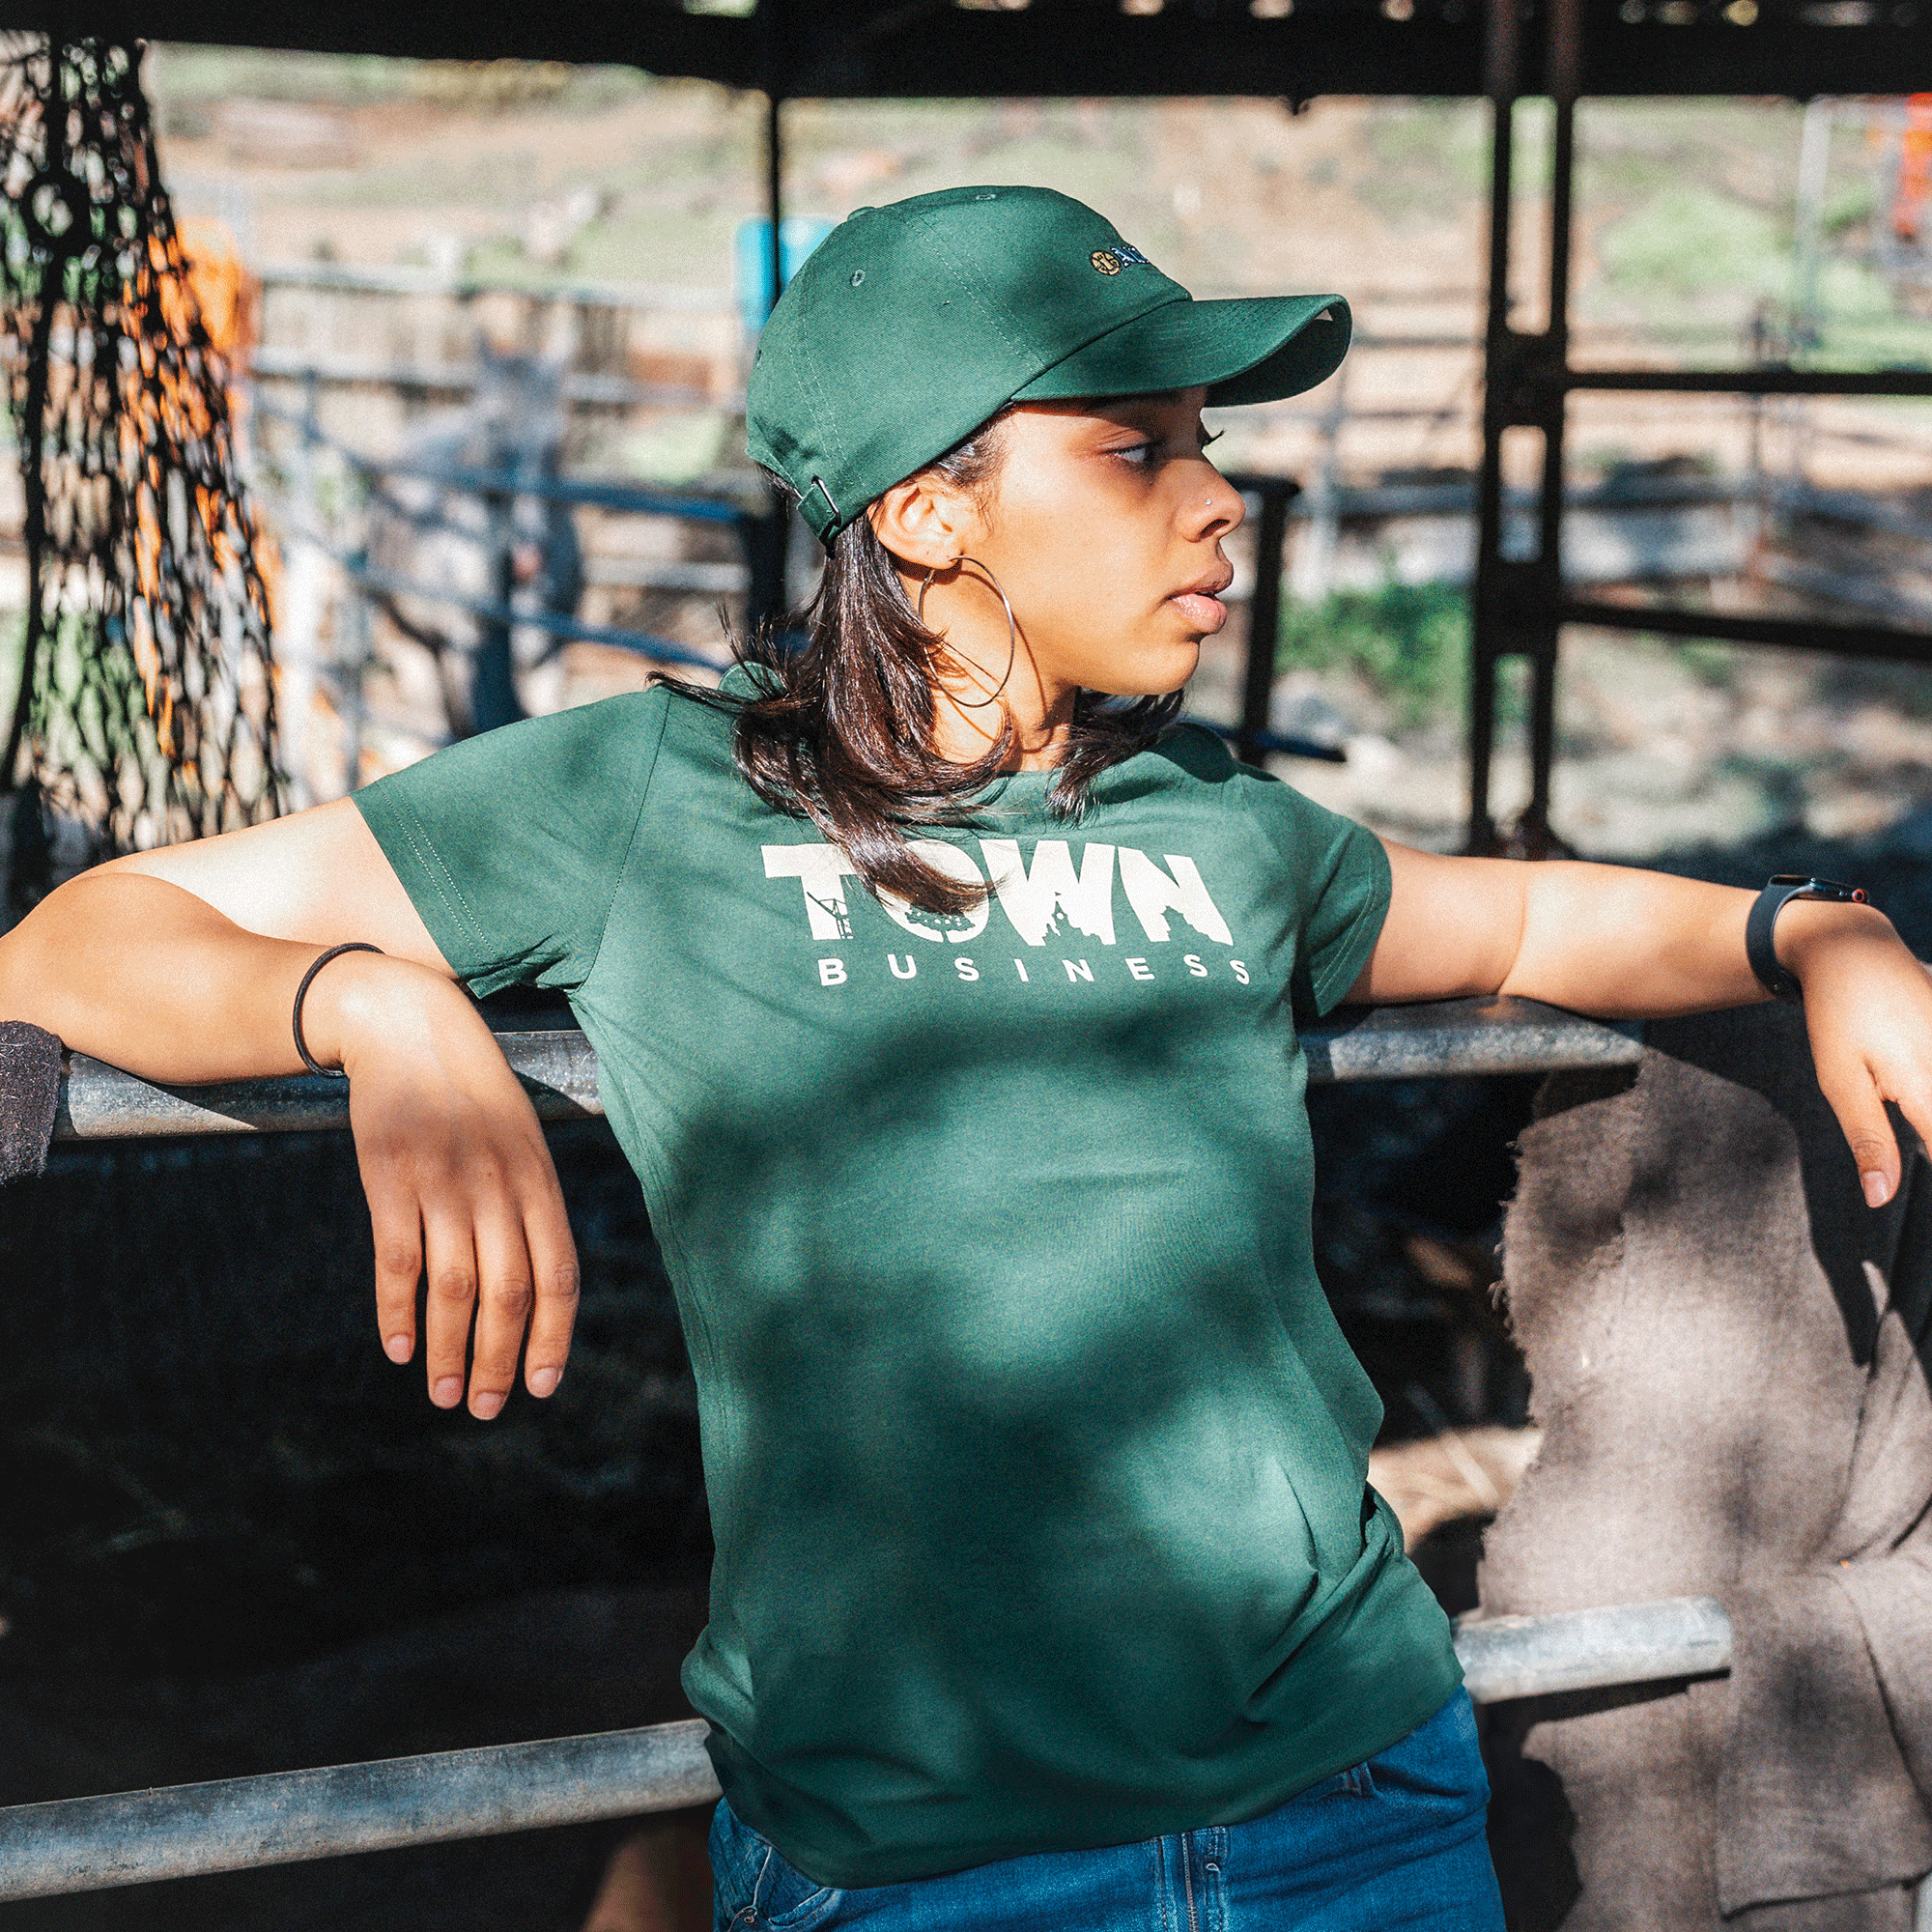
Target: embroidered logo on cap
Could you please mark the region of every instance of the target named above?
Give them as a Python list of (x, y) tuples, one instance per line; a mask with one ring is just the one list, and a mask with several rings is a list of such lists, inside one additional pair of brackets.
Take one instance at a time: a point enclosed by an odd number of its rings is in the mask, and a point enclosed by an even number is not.
[(1090, 264), (1099, 273), (1110, 276), (1117, 275), (1124, 266), (1152, 267), (1151, 263), (1137, 249), (1128, 244), (1122, 243), (1112, 248), (1096, 250), (1090, 256)]

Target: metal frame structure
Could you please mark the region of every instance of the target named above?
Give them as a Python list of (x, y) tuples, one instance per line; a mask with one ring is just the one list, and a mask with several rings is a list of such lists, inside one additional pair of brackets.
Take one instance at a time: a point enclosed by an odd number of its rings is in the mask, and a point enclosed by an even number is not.
[[(1917, 664), (1932, 664), (1932, 633), (1880, 623), (1847, 623), (1629, 605), (1575, 594), (1566, 586), (1562, 564), (1566, 404), (1574, 392), (1726, 393), (1744, 396), (1932, 396), (1932, 368), (1830, 372), (1779, 365), (1734, 369), (1574, 368), (1569, 359), (1569, 316), (1576, 163), (1576, 109), (1586, 72), (1584, 0), (1548, 0), (1541, 48), (1527, 46), (1517, 0), (1490, 0), (1487, 87), (1492, 114), (1489, 283), (1470, 694), (1468, 849), (1481, 852), (1499, 848), (1491, 792), (1498, 706), (1498, 671), (1512, 658), (1528, 664), (1530, 797), (1510, 837), (1511, 849), (1537, 857), (1557, 847), (1550, 824), (1550, 787), (1555, 755), (1555, 694), (1561, 631), (1573, 624)], [(1520, 99), (1547, 95), (1554, 109), (1545, 328), (1520, 331), (1510, 324), (1515, 109)], [(1533, 554), (1516, 558), (1505, 552), (1503, 442), (1518, 428), (1542, 437)], [(1915, 66), (1892, 74), (1883, 91), (1896, 94), (1925, 75), (1923, 52)]]
[[(712, 1802), (718, 1794), (699, 1720), (0, 1808), (0, 1900), (33, 1897), (673, 1809)], [(1303, 1034), (1311, 1083), (1635, 1065), (1643, 1050), (1638, 1033), (1520, 999), (1345, 1010)], [(1730, 1620), (1718, 1601), (1698, 1597), (1543, 1616), (1463, 1620), (1456, 1640), (1472, 1697), (1489, 1702), (1720, 1674), (1730, 1666)], [(306, 1076), (188, 1088), (159, 1086), (75, 1053), (62, 1081), (55, 1139), (70, 1147), (151, 1137), (346, 1128), (346, 1082)], [(579, 1030), (500, 1033), (497, 1039), (545, 1121), (601, 1114), (595, 1052)]]
[[(761, 91), (766, 103), (763, 167), (773, 298), (781, 289), (785, 102), (797, 99), (1275, 95), (1295, 105), (1323, 93), (1487, 97), (1493, 112), (1489, 288), (1471, 692), (1468, 845), (1496, 848), (1491, 795), (1499, 668), (1515, 659), (1528, 664), (1531, 798), (1515, 833), (1515, 850), (1548, 851), (1559, 635), (1572, 623), (1918, 664), (1932, 661), (1932, 635), (1883, 623), (1827, 623), (1621, 605), (1570, 593), (1561, 570), (1566, 399), (1577, 390), (1780, 395), (1932, 395), (1932, 370), (1579, 370), (1570, 365), (1568, 324), (1577, 100), (1591, 95), (1896, 95), (1932, 87), (1932, 21), (1917, 0), (1138, 0), (1129, 14), (1122, 0), (592, 0), (578, 9), (467, 15), (397, 0), (348, 0), (265, 14), (242, 0), (15, 0), (5, 24), (64, 34), (437, 57), (616, 62)], [(1514, 106), (1540, 93), (1555, 104), (1547, 327), (1531, 334), (1509, 323)], [(1501, 442), (1516, 428), (1544, 439), (1532, 555), (1505, 553)], [(753, 618), (781, 611), (792, 521), (776, 499), (748, 534)], [(1246, 757), (1290, 746), (1267, 739), (1264, 681), (1273, 667), (1251, 650), (1238, 743)], [(1264, 492), (1263, 516), (1278, 525), (1285, 506)], [(1258, 586), (1255, 641), (1269, 634)]]
[[(703, 1720), (0, 1808), (0, 1900), (26, 1898), (656, 1812), (715, 1802), (720, 1793), (705, 1747)], [(1471, 1697), (1480, 1702), (1687, 1680), (1729, 1670), (1731, 1625), (1722, 1605), (1711, 1598), (1681, 1598), (1543, 1616), (1462, 1620), (1455, 1642)]]
[[(1547, 843), (1558, 640), (1565, 623), (1589, 623), (1926, 663), (1932, 638), (1880, 625), (1819, 625), (1606, 606), (1567, 593), (1561, 570), (1563, 441), (1566, 397), (1581, 388), (1784, 394), (1932, 394), (1932, 371), (1579, 371), (1569, 366), (1567, 315), (1577, 99), (1587, 94), (1899, 94), (1932, 81), (1932, 34), (1913, 0), (1752, 0), (1748, 14), (1705, 0), (1491, 0), (1486, 14), (1463, 0), (1303, 0), (1290, 11), (1210, 0), (1126, 14), (1115, 0), (763, 0), (747, 15), (667, 0), (590, 0), (580, 8), (467, 13), (390, 0), (335, 0), (270, 13), (237, 0), (68, 0), (55, 19), (44, 1), (14, 6), (8, 26), (128, 41), (146, 38), (439, 57), (621, 62), (760, 90), (767, 99), (765, 174), (777, 294), (783, 204), (783, 102), (796, 98), (1265, 94), (1299, 101), (1322, 93), (1487, 96), (1494, 109), (1491, 263), (1472, 726), (1471, 844), (1492, 842), (1489, 786), (1498, 666), (1516, 657), (1531, 665), (1532, 797), (1524, 834)], [(696, 1724), (0, 1810), (0, 1896), (27, 1896), (686, 1805), (714, 1793)], [(1715, 1674), (1728, 1667), (1730, 1632), (1721, 1605), (1701, 1599), (1463, 1627), (1458, 1638), (1474, 1695), (1490, 1700)], [(1359, 1015), (1305, 1038), (1314, 1081), (1631, 1064), (1640, 1049), (1626, 1033), (1505, 1003)], [(160, 1089), (77, 1059), (63, 1088), (62, 1140), (339, 1125), (341, 1084), (287, 1080), (224, 1091)], [(1508, 313), (1514, 105), (1529, 92), (1548, 93), (1557, 109), (1548, 327), (1534, 335), (1513, 330)], [(549, 1033), (505, 1043), (550, 1118), (595, 1112), (594, 1060), (581, 1036)], [(1544, 436), (1536, 554), (1512, 559), (1502, 546), (1502, 436), (1519, 427)], [(1258, 573), (1239, 741), (1247, 755), (1264, 751), (1279, 574)], [(774, 506), (753, 567), (753, 609), (781, 609), (790, 521)], [(1278, 554), (1293, 485), (1244, 478), (1261, 496), (1263, 558)]]
[[(1300, 102), (1321, 95), (1492, 96), (1494, 36), (1478, 0), (1305, 0), (1255, 10), (1247, 0), (1174, 0), (1125, 13), (1117, 0), (585, 0), (577, 8), (465, 11), (404, 0), (320, 0), (313, 6), (266, 10), (242, 0), (16, 0), (0, 14), (6, 27), (102, 37), (470, 60), (496, 58), (622, 64), (764, 92), (769, 99), (877, 98), (1273, 96)], [(1719, 0), (1584, 0), (1577, 13), (1576, 81), (1582, 95), (1894, 95), (1920, 87), (1932, 59), (1932, 21), (1915, 0), (1756, 0), (1745, 11)], [(1521, 0), (1519, 17), (1525, 45), (1550, 33), (1560, 0)]]

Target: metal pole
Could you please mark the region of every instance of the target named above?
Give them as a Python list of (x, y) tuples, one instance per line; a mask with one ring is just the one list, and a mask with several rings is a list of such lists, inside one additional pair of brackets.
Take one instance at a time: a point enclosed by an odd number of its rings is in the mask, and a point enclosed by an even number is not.
[(1709, 1675), (1728, 1670), (1731, 1659), (1731, 1627), (1723, 1605), (1709, 1597), (1690, 1597), (1546, 1615), (1460, 1620), (1455, 1642), (1471, 1699), (1486, 1702)]
[[(1310, 1083), (1536, 1071), (1636, 1065), (1643, 1050), (1638, 1033), (1524, 999), (1497, 998), (1341, 1010), (1300, 1034)], [(162, 1086), (75, 1052), (69, 1056), (53, 1135), (61, 1143), (140, 1138), (344, 1129), (349, 1125), (349, 1085), (340, 1079), (301, 1075), (197, 1086)], [(545, 1122), (602, 1115), (596, 1054), (582, 1031), (558, 1029), (496, 1034), (499, 1048)]]
[(1828, 183), (1834, 101), (1827, 97), (1809, 100), (1804, 111), (1798, 174), (1795, 214), (1797, 272), (1791, 330), (1791, 347), (1794, 352), (1814, 347), (1818, 334), (1818, 287), (1822, 256), (1822, 216)]
[(785, 281), (782, 251), (783, 178), (782, 116), (784, 100), (776, 81), (766, 98), (765, 152), (766, 163), (766, 196), (769, 225), (767, 314), (776, 307), (782, 294)]
[[(712, 1802), (720, 1793), (705, 1748), (706, 1723), (692, 1720), (648, 1728), (0, 1808), (0, 1898), (25, 1898), (673, 1809)], [(1485, 1702), (1721, 1673), (1729, 1667), (1731, 1633), (1722, 1605), (1710, 1598), (1690, 1598), (1543, 1616), (1462, 1621), (1455, 1641), (1472, 1698)]]
[(1266, 732), (1279, 648), (1280, 603), (1288, 510), (1296, 488), (1286, 479), (1260, 484), (1261, 511), (1256, 538), (1254, 585), (1250, 601), (1240, 734), (1236, 741), (1238, 756), (1248, 763), (1259, 763), (1264, 754), (1260, 734)]
[[(487, 618), (480, 623), (472, 672), (470, 727), (479, 734), (520, 719), (524, 714), (514, 682), (512, 628), (506, 616)], [(506, 614), (511, 610), (516, 588), (515, 555), (516, 542), (514, 496), (493, 491), (484, 497), (489, 530), (492, 602)]]
[[(760, 0), (759, 16), (765, 35), (766, 86), (765, 147), (765, 194), (768, 221), (768, 314), (776, 308), (785, 283), (782, 234), (784, 214), (783, 110), (786, 95), (787, 56), (784, 0)], [(745, 540), (750, 582), (747, 615), (753, 632), (782, 623), (787, 606), (787, 570), (791, 517), (790, 503), (784, 494), (774, 487), (764, 516), (746, 522)]]
[[(1555, 749), (1555, 701), (1560, 628), (1556, 613), (1562, 595), (1561, 541), (1564, 511), (1566, 390), (1559, 384), (1539, 384), (1535, 400), (1543, 436), (1538, 554), (1536, 562), (1537, 609), (1529, 645), (1531, 668), (1530, 742), (1531, 792), (1522, 829), (1531, 844), (1548, 843), (1551, 780)], [(1568, 327), (1574, 211), (1575, 116), (1580, 59), (1578, 0), (1553, 0), (1549, 15), (1547, 85), (1554, 107), (1547, 328), (1542, 346), (1543, 368), (1568, 366)]]
[(704, 1749), (705, 1722), (691, 1720), (661, 1726), (43, 1804), (0, 1808), (0, 1898), (26, 1898), (661, 1811), (715, 1801), (720, 1791)]
[(1502, 562), (1503, 508), (1501, 443), (1507, 421), (1513, 361), (1509, 324), (1510, 242), (1513, 200), (1513, 117), (1519, 83), (1520, 35), (1517, 0), (1490, 0), (1486, 75), (1492, 119), (1488, 305), (1485, 344), (1483, 450), (1478, 488), (1478, 549), (1472, 594), (1469, 737), (1470, 798), (1466, 843), (1471, 852), (1489, 851), (1494, 840), (1490, 790), (1496, 720), (1496, 672), (1503, 652)]

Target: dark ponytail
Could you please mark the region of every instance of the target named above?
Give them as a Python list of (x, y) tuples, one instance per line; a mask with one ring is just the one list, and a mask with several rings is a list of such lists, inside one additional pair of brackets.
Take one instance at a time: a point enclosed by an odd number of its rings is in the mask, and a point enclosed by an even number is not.
[[(986, 888), (945, 876), (910, 848), (907, 831), (973, 822), (976, 801), (997, 775), (1012, 748), (1010, 717), (982, 757), (956, 764), (934, 752), (935, 700), (931, 658), (942, 640), (918, 620), (890, 554), (863, 514), (834, 538), (817, 594), (804, 613), (807, 640), (797, 649), (774, 627), (733, 642), (736, 659), (753, 669), (755, 692), (732, 698), (667, 677), (659, 679), (684, 695), (735, 712), (733, 750), (738, 768), (759, 797), (777, 810), (808, 818), (848, 857), (869, 891), (890, 893), (932, 913), (960, 913), (983, 899)], [(1154, 742), (1182, 707), (1179, 693), (1122, 702), (1082, 691), (1065, 753), (1046, 795), (1055, 817), (1077, 820), (1096, 775)], [(987, 490), (1001, 462), (1003, 411), (927, 468), (954, 486), (974, 494)]]

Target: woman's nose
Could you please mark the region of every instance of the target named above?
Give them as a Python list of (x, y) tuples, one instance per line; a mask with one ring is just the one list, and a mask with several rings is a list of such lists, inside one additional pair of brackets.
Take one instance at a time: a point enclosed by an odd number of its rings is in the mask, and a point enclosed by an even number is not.
[(1240, 526), (1246, 515), (1245, 500), (1209, 463), (1203, 459), (1203, 467), (1207, 473), (1206, 485), (1192, 500), (1188, 514), (1191, 534), (1223, 536)]

